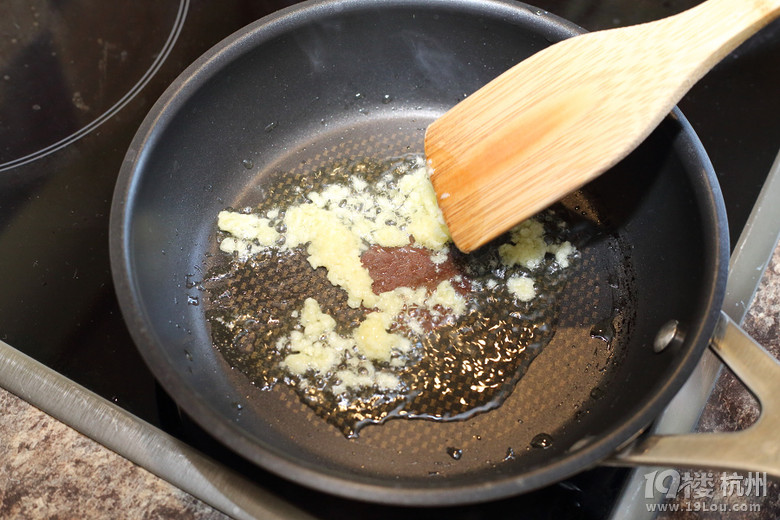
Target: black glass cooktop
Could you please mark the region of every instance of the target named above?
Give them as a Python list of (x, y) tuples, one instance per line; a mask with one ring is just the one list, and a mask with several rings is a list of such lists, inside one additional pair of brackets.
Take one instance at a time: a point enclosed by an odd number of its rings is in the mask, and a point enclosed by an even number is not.
[[(112, 285), (108, 248), (108, 222), (113, 188), (126, 148), (146, 113), (168, 84), (194, 59), (225, 36), (260, 17), (296, 2), (281, 0), (182, 0), (176, 1), (12, 0), (0, 3), (0, 339), (149, 422), (179, 436), (189, 435), (171, 417), (173, 410), (136, 351), (121, 316)], [(738, 236), (780, 145), (780, 26), (776, 21), (733, 53), (693, 88), (680, 105), (707, 148), (723, 188), (733, 243)], [(609, 510), (624, 473), (620, 470), (600, 469), (525, 497), (460, 511), (475, 519), (488, 514), (499, 518), (509, 503), (515, 519), (519, 508), (535, 518), (602, 518)], [(632, 24), (668, 16), (700, 2), (686, 0), (537, 0), (536, 5), (592, 30)], [(334, 507), (359, 507), (341, 499), (324, 499)], [(287, 495), (306, 492), (280, 483), (280, 492)], [(263, 472), (247, 469), (253, 479)], [(230, 462), (243, 471), (242, 461)]]

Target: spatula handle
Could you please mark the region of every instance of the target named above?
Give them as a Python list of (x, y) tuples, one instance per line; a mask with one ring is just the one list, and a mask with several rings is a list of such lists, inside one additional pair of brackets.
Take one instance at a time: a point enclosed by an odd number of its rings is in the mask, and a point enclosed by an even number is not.
[(691, 84), (697, 80), (716, 64), (747, 39), (780, 15), (780, 0), (709, 0), (697, 6), (674, 16), (647, 25), (657, 24), (665, 27), (664, 31), (667, 38), (658, 41), (667, 43), (669, 60), (679, 60), (681, 66), (685, 61), (698, 65), (692, 73)]

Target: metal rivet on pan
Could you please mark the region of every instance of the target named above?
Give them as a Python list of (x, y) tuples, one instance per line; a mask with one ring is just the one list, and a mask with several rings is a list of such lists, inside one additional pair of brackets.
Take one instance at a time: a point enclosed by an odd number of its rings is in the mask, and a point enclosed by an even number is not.
[(676, 320), (671, 320), (664, 324), (659, 330), (654, 341), (653, 348), (656, 353), (662, 352), (673, 343), (682, 341), (682, 335), (679, 322)]

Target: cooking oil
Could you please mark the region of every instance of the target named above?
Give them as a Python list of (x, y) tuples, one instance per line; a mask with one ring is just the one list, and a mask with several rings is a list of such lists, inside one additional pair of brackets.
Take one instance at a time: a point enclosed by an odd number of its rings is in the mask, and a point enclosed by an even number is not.
[[(405, 336), (411, 344), (409, 351), (395, 352), (389, 361), (372, 361), (348, 351), (339, 365), (325, 373), (310, 371), (304, 374), (291, 374), (282, 363), (291, 350), (280, 341), (299, 327), (298, 316), (306, 298), (315, 298), (324, 312), (335, 319), (337, 333), (347, 337), (373, 309), (350, 306), (345, 290), (330, 283), (324, 268), (313, 269), (307, 261), (305, 246), (290, 249), (266, 248), (247, 259), (224, 256), (212, 266), (203, 284), (207, 293), (207, 315), (214, 345), (230, 364), (263, 391), (282, 383), (294, 389), (301, 401), (348, 437), (356, 437), (362, 427), (395, 418), (443, 421), (462, 420), (500, 406), (554, 333), (560, 296), (565, 287), (567, 271), (549, 253), (533, 271), (523, 266), (507, 266), (500, 257), (500, 239), (467, 256), (452, 247), (435, 259), (435, 275), (448, 279), (467, 300), (466, 311), (456, 316), (444, 309), (429, 310), (413, 306), (406, 307), (389, 331)], [(389, 161), (364, 160), (338, 164), (306, 176), (278, 175), (261, 188), (265, 198), (251, 211), (263, 214), (304, 201), (307, 195), (333, 183), (349, 183), (356, 174), (369, 185), (391, 172), (399, 176), (413, 165), (416, 158), (402, 158)], [(333, 389), (342, 385), (338, 373), (347, 366), (361, 366), (363, 370), (388, 371), (399, 378), (395, 388), (359, 387), (336, 393)], [(553, 209), (537, 216), (544, 227), (547, 242), (565, 242), (570, 228)], [(430, 256), (407, 253), (412, 263), (389, 275), (401, 285), (427, 285), (416, 266)], [(530, 301), (519, 301), (508, 289), (505, 280), (515, 276), (533, 276), (536, 296)], [(275, 211), (272, 225), (282, 233), (283, 210)], [(531, 443), (546, 449), (553, 440), (540, 437)], [(463, 452), (454, 448), (450, 456), (458, 460)]]

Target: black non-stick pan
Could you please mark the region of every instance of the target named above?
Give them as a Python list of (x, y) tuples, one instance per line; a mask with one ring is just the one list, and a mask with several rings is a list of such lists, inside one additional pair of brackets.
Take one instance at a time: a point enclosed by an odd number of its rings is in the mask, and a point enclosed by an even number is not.
[(216, 438), (252, 462), (308, 486), (347, 497), (397, 504), (449, 504), (481, 501), (535, 489), (598, 464), (637, 437), (681, 387), (708, 344), (719, 319), (729, 249), (723, 203), (709, 160), (685, 119), (676, 109), (637, 151), (602, 178), (564, 200), (559, 208), (577, 218), (585, 230), (579, 238), (580, 257), (561, 299), (553, 337), (501, 407), (459, 422), (396, 419), (365, 428), (351, 440), (302, 403), (285, 384), (268, 391), (255, 387), (214, 348), (206, 318), (209, 297), (197, 285), (220, 258), (215, 239), (217, 213), (227, 207), (242, 208), (262, 202), (270, 176), (287, 175), (293, 185), (317, 170), (339, 161), (422, 153), (425, 127), (456, 102), (514, 64), (555, 41), (577, 34), (580, 29), (554, 16), (515, 2), (470, 0), (345, 0), (305, 3), (256, 22), (223, 41), (189, 67), (162, 96), (139, 129), (123, 163), (115, 195), (111, 226), (112, 265), (122, 310), (141, 353), (164, 388), (191, 417)]

